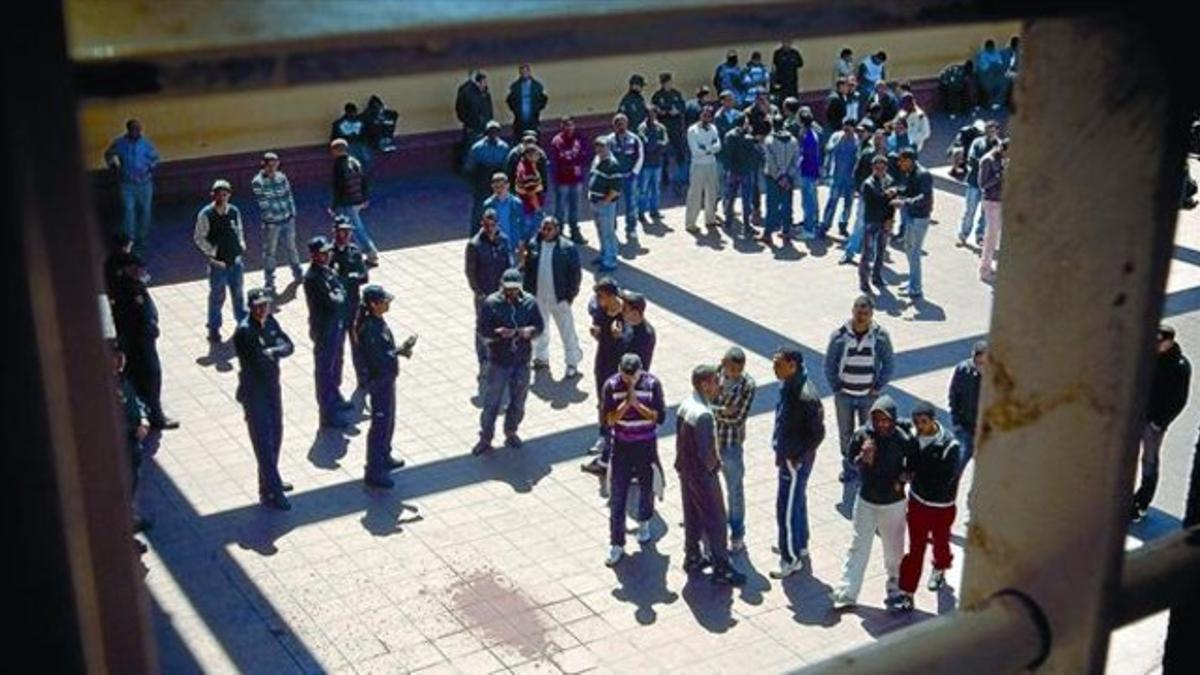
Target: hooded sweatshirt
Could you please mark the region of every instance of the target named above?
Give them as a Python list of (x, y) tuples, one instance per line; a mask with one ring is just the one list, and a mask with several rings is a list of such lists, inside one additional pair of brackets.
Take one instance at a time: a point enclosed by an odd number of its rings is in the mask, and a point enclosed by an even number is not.
[(918, 449), (912, 460), (909, 470), (914, 474), (910, 488), (911, 497), (928, 506), (935, 507), (948, 507), (954, 505), (957, 494), (959, 479), (960, 446), (954, 436), (939, 423), (937, 432), (932, 436), (916, 435)]
[[(859, 495), (863, 500), (875, 505), (889, 505), (905, 499), (903, 474), (912, 468), (918, 448), (917, 441), (911, 432), (900, 424), (895, 424), (892, 433), (886, 436), (877, 433), (869, 421), (856, 431), (847, 447), (847, 457), (858, 466), (861, 476)], [(883, 395), (878, 398), (870, 410), (872, 414), (880, 412), (897, 421), (896, 405), (889, 396)], [(870, 438), (875, 446), (873, 462), (869, 465), (864, 462), (863, 445)]]

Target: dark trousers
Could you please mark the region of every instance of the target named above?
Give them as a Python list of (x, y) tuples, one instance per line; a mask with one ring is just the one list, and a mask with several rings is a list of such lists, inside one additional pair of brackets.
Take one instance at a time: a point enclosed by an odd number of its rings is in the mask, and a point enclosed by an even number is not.
[(616, 372), (614, 368), (611, 372), (606, 369), (604, 372), (598, 370), (594, 372), (595, 383), (597, 396), (597, 407), (599, 415), (599, 422), (598, 432), (598, 436), (607, 440), (601, 452), (600, 461), (605, 464), (609, 463), (611, 457), (612, 445), (612, 441), (610, 437), (610, 429), (606, 421), (603, 409), (603, 383)]
[(696, 474), (680, 472), (680, 483), (682, 498), (685, 535), (684, 550), (686, 557), (693, 558), (700, 556), (700, 542), (702, 538), (707, 541), (709, 555), (715, 567), (723, 567), (728, 565), (728, 554), (726, 524), (727, 519), (721, 485), (717, 474), (702, 473)]
[(161, 364), (154, 340), (146, 340), (137, 345), (121, 345), (127, 359), (125, 372), (139, 399), (146, 405), (148, 421), (152, 426), (161, 426), (165, 418), (161, 403), (162, 371)]
[(369, 382), (367, 386), (367, 392), (370, 398), (371, 417), (367, 440), (365, 475), (369, 478), (380, 477), (388, 472), (387, 462), (390, 456), (395, 425), (395, 406), (396, 402), (395, 385), (396, 379), (393, 377)]
[[(648, 521), (653, 515), (653, 467), (656, 456), (656, 445), (654, 441), (627, 443), (614, 439), (610, 471), (610, 543), (615, 546), (624, 546), (626, 535), (625, 531), (626, 505), (631, 480), (636, 478), (639, 485), (639, 501), (637, 519), (640, 522)], [(724, 520), (720, 525), (724, 528)]]
[[(682, 124), (673, 126), (667, 126), (669, 146), (668, 151), (664, 156), (662, 167), (662, 176), (663, 184), (672, 184), (682, 188), (688, 184), (688, 170), (690, 163), (690, 157), (686, 139), (686, 131)], [(673, 158), (675, 162), (675, 179), (671, 180), (669, 172), (669, 158)]]
[(282, 482), (278, 469), (278, 464), (283, 430), (281, 392), (277, 384), (264, 390), (241, 396), (246, 421), (257, 464), (259, 495), (282, 495)]
[(865, 230), (862, 255), (859, 262), (859, 272), (860, 286), (867, 286), (869, 278), (878, 281), (882, 279), (882, 271), (889, 234), (888, 228), (882, 224), (874, 223), (866, 223)]
[(341, 408), (345, 401), (342, 397), (339, 390), (341, 384), (344, 355), (345, 326), (336, 326), (326, 330), (323, 335), (317, 335), (314, 346), (314, 368), (316, 396), (322, 423), (334, 421), (339, 417)]
[(900, 589), (911, 594), (916, 590), (921, 574), (927, 544), (932, 540), (933, 558), (933, 567), (938, 570), (945, 570), (950, 568), (953, 558), (950, 547), (951, 528), (956, 515), (956, 506), (932, 507), (910, 498), (907, 505), (906, 519), (909, 537), (909, 548), (901, 563), (899, 585)]
[[(348, 326), (346, 331), (349, 341), (352, 365), (356, 375), (356, 384), (363, 386), (367, 379), (365, 359), (361, 353), (360, 347), (354, 333), (354, 326)], [(347, 283), (347, 299), (349, 314), (353, 321), (357, 321), (361, 300), (360, 289), (357, 284)]]

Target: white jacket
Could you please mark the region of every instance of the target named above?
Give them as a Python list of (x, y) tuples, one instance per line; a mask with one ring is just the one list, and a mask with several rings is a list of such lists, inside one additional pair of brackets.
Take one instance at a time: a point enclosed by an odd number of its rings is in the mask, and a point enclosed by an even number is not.
[(931, 135), (931, 125), (927, 115), (920, 107), (914, 107), (913, 111), (908, 113), (905, 118), (908, 124), (908, 135), (910, 140), (915, 146), (919, 153)]

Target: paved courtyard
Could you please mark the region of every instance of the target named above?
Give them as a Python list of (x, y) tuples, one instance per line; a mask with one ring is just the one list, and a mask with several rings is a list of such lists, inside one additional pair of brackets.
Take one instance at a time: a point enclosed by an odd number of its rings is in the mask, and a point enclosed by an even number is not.
[[(296, 486), (290, 513), (257, 507), (254, 459), (235, 394), (236, 362), (229, 342), (211, 349), (204, 337), (205, 290), (200, 257), (189, 247), (192, 208), (157, 211), (153, 291), (162, 316), (166, 407), (184, 426), (153, 441), (139, 507), (154, 518), (146, 581), (163, 672), (345, 673), (446, 672), (779, 672), (801, 667), (956, 607), (970, 471), (962, 489), (950, 584), (938, 594), (918, 592), (916, 613), (899, 619), (884, 611), (881, 551), (876, 545), (858, 610), (833, 614), (826, 594), (837, 581), (850, 532), (848, 495), (836, 478), (839, 466), (832, 401), (825, 399), (828, 434), (809, 485), (812, 570), (783, 582), (772, 580), (776, 478), (768, 439), (776, 393), (769, 355), (784, 341), (802, 345), (810, 372), (818, 373), (829, 332), (846, 319), (858, 286), (854, 268), (836, 265), (841, 249), (801, 245), (772, 250), (721, 234), (696, 238), (682, 230), (682, 207), (667, 208), (665, 226), (642, 235), (640, 249), (624, 248), (618, 281), (647, 295), (658, 342), (654, 364), (672, 404), (688, 395), (690, 369), (699, 362), (715, 362), (729, 345), (742, 345), (759, 388), (747, 436), (748, 553), (736, 563), (751, 579), (745, 588), (731, 590), (683, 575), (680, 494), (672, 474), (657, 513), (653, 545), (626, 547), (632, 555), (612, 571), (601, 564), (607, 548), (607, 511), (596, 479), (577, 468), (595, 434), (593, 382), (562, 380), (561, 343), (554, 336), (551, 373), (536, 376), (522, 432), (527, 445), (479, 459), (469, 454), (477, 432), (471, 298), (461, 271), (468, 204), (462, 186), (450, 177), (431, 176), (386, 187), (365, 214), (387, 251), (371, 277), (397, 295), (388, 318), (397, 335), (420, 334), (414, 359), (402, 363), (395, 450), (409, 461), (391, 492), (366, 489), (361, 482), (367, 424), (346, 435), (318, 431), (304, 299), (287, 293), (277, 316), (298, 347), (283, 367), (285, 425), (281, 473)], [(993, 290), (976, 279), (977, 256), (953, 245), (963, 199), (948, 181), (940, 180), (925, 266), (926, 302), (915, 307), (889, 293), (881, 296), (877, 319), (891, 331), (898, 355), (892, 391), (905, 411), (917, 396), (944, 407), (950, 373), (989, 326)], [(1166, 436), (1163, 482), (1150, 517), (1131, 531), (1129, 546), (1177, 528), (1200, 410), (1194, 400)], [(1167, 306), (1186, 354), (1200, 355), (1200, 212), (1181, 217)], [(1146, 673), (1160, 660), (1164, 615), (1117, 632), (1110, 655), (1110, 673)], [(324, 223), (316, 206), (321, 194), (301, 194), (301, 228), (309, 235)], [(895, 289), (908, 270), (902, 254), (895, 249), (887, 278)], [(673, 456), (673, 418), (663, 428), (659, 447), (666, 464)], [(939, 157), (950, 123), (939, 119), (929, 155)], [(588, 325), (583, 298), (575, 304), (576, 326)], [(259, 232), (250, 231), (251, 260), (258, 261)], [(253, 212), (244, 190), (233, 201)], [(586, 364), (594, 352), (584, 330)], [(247, 275), (248, 286), (262, 280), (257, 270)]]

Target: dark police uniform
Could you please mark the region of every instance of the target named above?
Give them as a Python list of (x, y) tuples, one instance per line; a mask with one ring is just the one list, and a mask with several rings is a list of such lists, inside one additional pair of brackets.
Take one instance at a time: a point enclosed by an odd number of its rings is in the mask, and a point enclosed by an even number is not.
[[(367, 441), (365, 479), (370, 484), (382, 487), (391, 487), (391, 481), (387, 474), (389, 470), (403, 466), (402, 461), (392, 459), (391, 453), (395, 422), (396, 381), (399, 371), (398, 356), (409, 356), (412, 345), (411, 340), (398, 347), (385, 320), (368, 312), (365, 307), (354, 329), (365, 371), (365, 387), (370, 398), (371, 420)], [(364, 290), (363, 297), (364, 304), (380, 300), (391, 300), (392, 296), (379, 286), (371, 285)]]
[[(341, 279), (346, 292), (346, 314), (348, 318), (347, 331), (351, 337), (350, 344), (352, 361), (357, 377), (357, 383), (361, 386), (365, 381), (364, 365), (358, 343), (354, 338), (355, 333), (353, 323), (358, 314), (361, 301), (361, 288), (369, 282), (369, 273), (365, 256), (360, 248), (352, 242), (348, 242), (346, 246), (342, 248), (335, 246), (331, 254), (330, 266)], [(337, 228), (353, 229), (353, 225), (346, 221), (339, 221)]]
[[(338, 427), (348, 426), (342, 415), (351, 406), (340, 394), (345, 337), (348, 318), (347, 309), (347, 294), (343, 282), (331, 267), (311, 263), (304, 277), (305, 295), (309, 313), (309, 333), (314, 345), (314, 355), (316, 394), (320, 412), (321, 426)], [(332, 246), (325, 237), (316, 237), (309, 242), (310, 253), (320, 250), (332, 252)]]
[[(240, 368), (236, 398), (242, 405), (258, 467), (258, 487), (261, 501), (283, 509), (289, 509), (278, 467), (283, 428), (279, 360), (292, 354), (294, 349), (293, 343), (272, 316), (268, 316), (261, 324), (249, 315), (239, 323), (234, 335), (234, 345)], [(254, 289), (249, 295), (250, 306), (270, 299), (264, 289)]]
[(145, 284), (141, 279), (129, 276), (123, 273), (124, 268), (132, 265), (143, 266), (139, 256), (131, 253), (120, 257), (117, 262), (122, 272), (116, 276), (112, 301), (114, 322), (118, 337), (118, 343), (126, 358), (125, 375), (145, 406), (150, 425), (160, 430), (167, 422), (161, 404), (162, 367), (155, 343), (160, 334), (158, 323), (158, 312)]
[(140, 469), (143, 457), (141, 441), (137, 438), (137, 432), (145, 416), (145, 409), (128, 377), (123, 373), (117, 373), (116, 391), (124, 422), (126, 447), (131, 463), (131, 495), (136, 492), (140, 476)]

